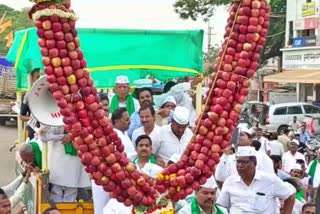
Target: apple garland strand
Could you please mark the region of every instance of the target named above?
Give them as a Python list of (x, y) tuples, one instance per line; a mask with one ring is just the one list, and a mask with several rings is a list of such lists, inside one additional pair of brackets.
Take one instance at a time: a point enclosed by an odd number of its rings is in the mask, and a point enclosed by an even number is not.
[[(265, 0), (247, 0), (239, 1), (233, 2), (230, 8), (230, 15), (226, 29), (225, 40), (214, 67), (214, 71), (209, 82), (209, 89), (205, 103), (205, 108), (198, 120), (196, 124), (195, 134), (178, 163), (170, 166), (161, 173), (157, 180), (157, 189), (161, 194), (168, 190), (168, 196), (175, 201), (182, 199), (193, 191), (198, 189), (201, 184), (205, 183), (206, 179), (212, 176), (212, 170), (218, 162), (222, 150), (228, 146), (232, 136), (231, 134), (238, 119), (241, 108), (246, 98), (250, 84), (249, 80), (257, 69), (260, 53), (265, 42), (265, 38), (269, 22), (269, 8)], [(240, 27), (247, 29), (244, 31), (240, 32)]]
[(133, 205), (137, 207), (136, 213), (145, 206), (155, 210), (158, 206), (159, 198), (164, 195), (173, 201), (177, 201), (184, 198), (202, 185), (213, 174), (213, 170), (218, 162), (223, 150), (229, 145), (233, 129), (237, 122), (242, 105), (245, 101), (250, 84), (249, 80), (258, 67), (259, 54), (263, 49), (269, 24), (269, 15), (270, 9), (265, 0), (234, 0), (231, 5), (224, 43), (214, 66), (214, 70), (210, 77), (209, 89), (204, 105), (204, 111), (198, 119), (193, 138), (178, 162), (166, 168), (154, 179), (138, 172), (134, 164), (129, 161), (124, 150), (124, 146), (108, 120), (100, 104), (100, 99), (86, 66), (86, 62), (80, 47), (80, 42), (74, 25), (77, 17), (70, 8), (70, 0), (61, 5), (61, 0), (55, 3), (36, 2), (29, 14), (34, 20), (39, 38), (38, 43), (41, 49), (42, 59), (51, 91), (59, 106), (64, 117), (65, 129), (71, 133), (74, 147), (78, 150), (78, 154), (87, 171), (98, 185), (102, 185), (105, 191), (110, 192), (111, 197), (115, 198), (127, 206)]
[[(207, 93), (208, 98), (212, 97), (213, 92), (214, 88), (215, 87), (211, 87), (213, 86), (215, 86), (218, 78), (218, 75), (214, 75), (216, 76), (211, 76), (212, 83), (211, 81), (210, 85), (212, 85)], [(230, 38), (231, 40), (231, 36), (230, 33), (227, 37), (227, 43), (224, 48), (222, 46), (223, 52), (221, 56), (223, 58), (225, 57), (226, 53), (229, 44)], [(218, 62), (218, 67), (217, 72), (218, 74), (222, 72), (220, 69), (221, 69), (222, 63), (224, 61), (220, 60), (222, 61)], [(242, 3), (240, 2), (237, 8), (237, 10), (235, 16), (236, 18), (238, 15), (240, 7), (241, 9), (241, 5)], [(195, 129), (195, 133), (197, 133), (200, 127), (201, 123), (198, 122), (196, 125), (197, 125)], [(204, 106), (209, 106), (209, 99), (207, 98), (206, 100), (205, 98)], [(236, 23), (236, 20), (234, 20), (232, 24), (231, 31), (233, 31)], [(200, 118), (203, 118), (205, 112), (201, 112)], [(232, 130), (231, 131), (232, 133)]]

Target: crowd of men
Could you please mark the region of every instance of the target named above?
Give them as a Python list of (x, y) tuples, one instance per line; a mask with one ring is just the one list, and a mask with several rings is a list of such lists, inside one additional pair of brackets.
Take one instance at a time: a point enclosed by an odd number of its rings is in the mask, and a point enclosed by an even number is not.
[[(320, 150), (314, 160), (306, 160), (304, 155), (298, 151), (299, 145), (305, 143), (307, 126), (299, 125), (296, 130), (300, 129), (302, 134), (291, 137), (289, 130), (285, 130), (282, 135), (265, 137), (261, 129), (251, 129), (241, 128), (236, 143), (226, 149), (215, 169), (214, 175), (193, 194), (175, 204), (175, 209), (178, 214), (219, 214), (228, 213), (235, 214), (254, 213), (315, 214), (315, 192), (320, 182)], [(153, 95), (149, 79), (141, 80), (137, 85), (135, 96), (130, 93), (130, 83), (127, 76), (118, 76), (115, 82), (114, 95), (101, 94), (101, 103), (121, 141), (128, 157), (136, 166), (139, 171), (155, 178), (159, 172), (170, 164), (177, 162), (193, 135), (191, 129), (195, 124), (196, 116), (192, 98), (187, 92), (202, 81), (196, 77), (192, 82), (180, 83), (170, 83), (162, 95)], [(50, 189), (50, 199), (53, 203), (66, 202), (74, 202), (80, 199), (91, 200), (91, 190), (94, 204), (94, 214), (131, 213), (132, 209), (110, 198), (108, 194), (89, 177), (77, 156), (76, 150), (72, 147), (70, 135), (64, 132), (63, 127), (53, 127), (41, 124), (32, 117), (32, 113), (28, 108), (28, 93), (22, 105), (21, 117), (27, 122), (30, 129), (29, 138), (19, 149), (20, 157), (25, 165), (26, 171), (15, 184), (18, 191), (11, 193), (3, 187), (0, 193), (0, 214), (11, 213), (2, 209), (10, 210), (16, 206), (15, 200), (21, 199), (25, 186), (31, 173), (37, 173), (41, 168), (41, 142), (48, 142), (48, 161)], [(58, 209), (52, 208), (44, 212), (51, 214), (59, 213)], [(32, 79), (37, 80), (39, 70), (32, 73)], [(294, 121), (290, 126), (297, 126)]]

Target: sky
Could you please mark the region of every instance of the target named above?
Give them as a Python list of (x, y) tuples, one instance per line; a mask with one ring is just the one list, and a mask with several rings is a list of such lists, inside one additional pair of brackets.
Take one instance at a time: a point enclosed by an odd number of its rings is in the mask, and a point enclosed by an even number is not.
[[(170, 30), (175, 29), (179, 30), (194, 29), (202, 29), (205, 31), (204, 42), (204, 51), (208, 44), (208, 38), (207, 34), (208, 24), (201, 20), (196, 21), (188, 20), (183, 20), (175, 13), (173, 5), (176, 0), (88, 0), (72, 0), (72, 7), (79, 17), (77, 24), (78, 27), (89, 28), (115, 28), (138, 29), (166, 29)], [(213, 27), (213, 35), (211, 37), (212, 44), (220, 44), (223, 38), (225, 23), (226, 25), (227, 13), (225, 7), (220, 7), (216, 9), (215, 16), (210, 19), (210, 26)], [(0, 4), (4, 4), (16, 9), (20, 9), (24, 7), (32, 5), (28, 0), (0, 0)]]

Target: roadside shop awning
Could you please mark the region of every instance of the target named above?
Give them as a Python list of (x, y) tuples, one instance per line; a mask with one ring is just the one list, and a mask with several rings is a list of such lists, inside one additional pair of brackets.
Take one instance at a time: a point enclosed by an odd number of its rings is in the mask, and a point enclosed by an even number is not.
[(320, 83), (320, 70), (297, 70), (293, 71), (286, 71), (279, 73), (267, 76), (264, 77), (264, 82), (269, 82), (288, 83), (303, 83), (316, 84)]

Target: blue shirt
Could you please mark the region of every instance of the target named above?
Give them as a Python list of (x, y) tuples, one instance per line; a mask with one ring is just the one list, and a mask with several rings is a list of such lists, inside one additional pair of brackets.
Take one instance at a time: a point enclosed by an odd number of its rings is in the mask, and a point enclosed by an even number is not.
[(142, 126), (139, 114), (138, 112), (134, 112), (130, 117), (131, 122), (128, 130), (127, 131), (128, 135), (130, 138), (131, 139), (132, 139), (132, 135), (134, 130)]
[[(129, 135), (130, 139), (132, 139), (132, 135), (135, 129), (140, 128), (142, 125), (139, 114), (138, 112), (134, 112), (130, 117), (131, 122), (128, 131), (127, 129), (128, 137)], [(168, 118), (168, 122), (171, 123), (173, 115), (173, 111), (171, 111)]]
[(306, 142), (310, 140), (310, 135), (306, 132), (302, 133), (301, 131), (300, 136), (300, 142), (305, 144)]

